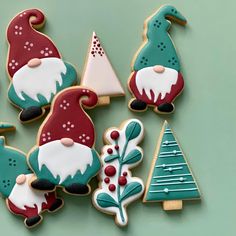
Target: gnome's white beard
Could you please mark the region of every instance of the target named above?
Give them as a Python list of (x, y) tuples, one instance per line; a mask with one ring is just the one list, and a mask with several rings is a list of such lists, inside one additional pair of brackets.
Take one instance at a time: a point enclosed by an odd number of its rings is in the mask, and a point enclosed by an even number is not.
[(143, 89), (150, 100), (152, 99), (151, 91), (153, 91), (154, 95), (154, 102), (156, 102), (160, 94), (161, 94), (161, 99), (164, 99), (167, 93), (170, 93), (172, 85), (176, 85), (178, 77), (178, 73), (176, 70), (169, 68), (165, 67), (165, 71), (162, 73), (156, 73), (153, 69), (153, 67), (147, 67), (138, 71), (136, 75), (136, 85), (138, 90), (141, 95), (143, 95)]
[(11, 192), (10, 196), (8, 197), (11, 202), (17, 207), (20, 209), (26, 210), (26, 206), (34, 209), (36, 204), (38, 211), (38, 213), (41, 212), (43, 203), (47, 203), (45, 196), (46, 193), (40, 191), (36, 191), (29, 187), (29, 180), (32, 178), (33, 174), (29, 174), (27, 175), (26, 176), (26, 182), (20, 185), (16, 183)]
[(27, 65), (25, 65), (16, 72), (13, 77), (12, 81), (15, 91), (17, 95), (21, 100), (25, 100), (23, 93), (25, 94), (34, 100), (39, 102), (38, 95), (44, 96), (47, 101), (50, 102), (51, 98), (57, 91), (57, 82), (61, 86), (63, 82), (62, 78), (62, 74), (66, 74), (66, 67), (64, 63), (61, 59), (55, 58), (42, 58), (39, 66), (31, 68)]
[(69, 176), (74, 177), (76, 173), (80, 170), (81, 174), (84, 174), (89, 164), (91, 166), (93, 161), (93, 157), (92, 152), (90, 148), (84, 145), (78, 143), (74, 143), (73, 146), (67, 147), (62, 144), (60, 140), (56, 140), (45, 144), (39, 147), (38, 161), (39, 169), (40, 171), (43, 165), (45, 165), (55, 178), (60, 177), (60, 184)]

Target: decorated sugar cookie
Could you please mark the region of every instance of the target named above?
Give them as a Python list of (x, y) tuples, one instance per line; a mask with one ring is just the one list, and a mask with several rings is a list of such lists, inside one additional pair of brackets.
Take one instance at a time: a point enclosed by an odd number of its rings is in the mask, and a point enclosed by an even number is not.
[(49, 106), (55, 94), (61, 90), (75, 84), (77, 76), (73, 66), (62, 60), (57, 48), (51, 40), (45, 35), (35, 30), (42, 27), (45, 21), (45, 16), (39, 9), (29, 9), (20, 13), (12, 19), (7, 29), (7, 39), (9, 44), (9, 48), (7, 62), (7, 71), (11, 80), (11, 82), (8, 93), (8, 96), (11, 103), (22, 110), (19, 117), (22, 122), (28, 122), (36, 119), (40, 117), (44, 114), (45, 108)]
[(62, 187), (65, 192), (72, 194), (89, 194), (90, 190), (88, 183), (91, 178), (96, 175), (100, 168), (101, 164), (97, 153), (94, 148), (95, 137), (94, 126), (89, 116), (85, 113), (84, 108), (93, 108), (97, 103), (97, 95), (92, 91), (84, 87), (76, 86), (64, 90), (55, 97), (49, 114), (44, 122), (41, 126), (38, 135), (37, 143), (36, 147), (32, 149), (28, 156), (28, 161), (36, 176), (32, 180), (31, 185), (34, 189), (53, 191), (57, 185), (58, 186)]
[(145, 193), (143, 201), (146, 202), (151, 202), (158, 201), (163, 202), (163, 206), (164, 210), (178, 210), (182, 209), (182, 200), (200, 199), (200, 193), (196, 182), (187, 162), (181, 149), (167, 121), (165, 121), (161, 131), (155, 154), (148, 179)]
[(24, 222), (27, 227), (33, 227), (40, 223), (42, 219), (41, 213), (44, 211), (54, 212), (63, 206), (63, 200), (57, 197), (55, 192), (48, 193), (46, 192), (41, 192), (33, 190), (29, 185), (29, 181), (33, 175), (27, 164), (26, 155), (22, 152), (18, 150), (11, 147), (5, 145), (5, 141), (4, 137), (0, 137), (0, 192), (5, 199), (6, 199), (6, 203), (10, 211), (15, 214), (20, 215), (25, 218)]
[(134, 111), (145, 111), (148, 106), (153, 106), (156, 113), (170, 113), (174, 111), (174, 107), (173, 100), (180, 94), (184, 87), (184, 81), (180, 69), (180, 63), (172, 40), (169, 34), (169, 29), (173, 21), (184, 26), (187, 21), (173, 6), (166, 5), (163, 6), (145, 21), (144, 32), (144, 42), (133, 59), (132, 70), (128, 83), (130, 91), (134, 97), (129, 104), (129, 108)]
[(123, 124), (120, 129), (118, 128), (112, 128), (106, 131), (104, 135), (104, 140), (107, 145), (103, 147), (101, 158), (103, 166), (100, 172), (99, 177), (100, 180), (99, 187), (93, 194), (93, 202), (95, 207), (101, 211), (110, 214), (115, 215), (115, 222), (120, 226), (125, 226), (128, 222), (128, 217), (126, 209), (127, 205), (139, 198), (142, 194), (144, 190), (144, 186), (142, 180), (136, 177), (132, 177), (130, 170), (141, 162), (143, 157), (143, 151), (138, 145), (141, 141), (143, 137), (143, 132), (144, 132), (142, 123), (136, 119), (130, 119)]
[(87, 57), (87, 61), (84, 70), (81, 82), (81, 84), (90, 88), (94, 90), (97, 94), (99, 98), (98, 104), (105, 105), (110, 103), (110, 97), (119, 96), (124, 96), (125, 93), (109, 60), (104, 49), (101, 44), (97, 36), (94, 31), (93, 33)]

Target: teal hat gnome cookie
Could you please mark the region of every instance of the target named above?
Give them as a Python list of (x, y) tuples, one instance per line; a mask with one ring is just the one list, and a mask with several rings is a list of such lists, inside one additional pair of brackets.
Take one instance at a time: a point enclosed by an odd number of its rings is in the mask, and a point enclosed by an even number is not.
[(90, 118), (85, 112), (83, 108), (92, 108), (97, 104), (98, 98), (94, 92), (84, 87), (76, 86), (64, 90), (55, 97), (49, 114), (39, 129), (37, 145), (28, 155), (28, 162), (35, 174), (35, 176), (32, 180), (31, 185), (34, 189), (53, 191), (58, 186), (62, 187), (65, 192), (80, 195), (89, 194), (90, 190), (88, 183), (91, 178), (97, 174), (101, 166), (98, 154), (93, 147), (94, 146), (95, 138), (94, 126)]
[(55, 94), (62, 90), (75, 84), (77, 76), (73, 66), (63, 61), (55, 45), (47, 36), (35, 30), (42, 27), (45, 21), (45, 16), (39, 9), (31, 9), (21, 12), (12, 19), (7, 29), (7, 40), (9, 44), (7, 63), (7, 71), (11, 81), (8, 93), (8, 96), (11, 103), (22, 110), (19, 117), (22, 122), (28, 122), (36, 119), (42, 116), (45, 112), (45, 108), (49, 106)]
[(104, 135), (104, 139), (106, 144), (103, 148), (101, 158), (103, 166), (100, 172), (99, 177), (100, 180), (99, 187), (93, 194), (93, 205), (99, 210), (108, 214), (114, 215), (116, 224), (120, 226), (126, 226), (128, 223), (128, 217), (126, 207), (132, 202), (139, 198), (143, 194), (144, 188), (142, 180), (136, 177), (132, 177), (130, 169), (138, 165), (143, 160), (143, 150), (137, 145), (142, 141), (144, 130), (143, 125), (138, 119), (130, 119), (123, 123), (120, 129), (116, 128), (112, 128), (107, 130)]
[(20, 215), (25, 218), (24, 222), (26, 226), (30, 228), (35, 226), (41, 222), (42, 218), (41, 213), (44, 211), (54, 212), (55, 211), (62, 207), (63, 203), (62, 199), (56, 197), (55, 192), (48, 193), (46, 192), (39, 192), (32, 189), (29, 185), (29, 181), (33, 175), (27, 164), (26, 155), (20, 151), (11, 147), (5, 145), (5, 141), (4, 137), (0, 137), (0, 192), (5, 199), (9, 210), (14, 214)]
[(148, 179), (145, 193), (143, 201), (146, 202), (152, 202), (156, 201), (163, 202), (163, 206), (164, 210), (178, 210), (182, 209), (182, 201), (185, 200), (200, 199), (200, 193), (196, 182), (187, 162), (181, 149), (167, 121), (165, 121), (161, 131), (155, 154)]
[(144, 42), (133, 60), (132, 72), (128, 81), (129, 89), (135, 98), (130, 101), (129, 108), (134, 111), (145, 111), (148, 106), (153, 106), (156, 113), (170, 113), (174, 111), (174, 107), (173, 100), (182, 92), (184, 85), (184, 81), (180, 69), (180, 63), (172, 40), (170, 36), (169, 31), (172, 21), (182, 25), (186, 24), (186, 19), (179, 13), (175, 7), (168, 5), (164, 5), (156, 12), (145, 21), (144, 32)]

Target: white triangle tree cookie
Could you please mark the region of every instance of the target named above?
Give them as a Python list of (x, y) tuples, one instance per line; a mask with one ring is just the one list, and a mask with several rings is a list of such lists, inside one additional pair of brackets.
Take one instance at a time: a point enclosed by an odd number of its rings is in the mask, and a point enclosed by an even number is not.
[(106, 105), (110, 103), (110, 97), (120, 96), (124, 96), (124, 91), (114, 70), (107, 56), (105, 51), (100, 42), (95, 32), (93, 33), (91, 41), (88, 52), (87, 59), (84, 69), (83, 75), (82, 77), (81, 84), (90, 88), (94, 90), (97, 94), (99, 98), (99, 105)]

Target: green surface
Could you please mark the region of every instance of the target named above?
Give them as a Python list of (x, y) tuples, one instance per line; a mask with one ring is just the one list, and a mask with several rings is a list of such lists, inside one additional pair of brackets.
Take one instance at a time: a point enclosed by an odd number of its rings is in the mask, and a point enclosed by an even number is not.
[[(22, 219), (14, 216), (7, 211), (4, 201), (0, 201), (0, 219), (1, 235), (21, 236), (36, 235), (96, 235), (110, 236), (125, 235), (134, 236), (153, 235), (196, 236), (200, 235), (229, 236), (235, 235), (236, 223), (235, 213), (236, 209), (235, 196), (236, 159), (235, 155), (236, 115), (235, 102), (236, 74), (235, 65), (236, 41), (235, 12), (236, 2), (232, 0), (227, 1), (181, 0), (176, 1), (130, 0), (89, 0), (83, 1), (35, 0), (1, 1), (0, 16), (0, 26), (1, 30), (0, 39), (1, 58), (0, 63), (0, 120), (16, 125), (17, 132), (7, 135), (8, 144), (20, 148), (26, 152), (34, 145), (38, 127), (41, 121), (23, 126), (17, 120), (18, 110), (8, 103), (7, 98), (8, 79), (5, 70), (5, 61), (7, 53), (7, 44), (5, 38), (5, 29), (10, 19), (18, 12), (26, 8), (37, 7), (43, 10), (47, 16), (47, 22), (43, 31), (51, 37), (67, 61), (75, 65), (78, 70), (82, 71), (89, 41), (93, 30), (99, 35), (124, 87), (130, 72), (130, 61), (141, 43), (142, 28), (144, 19), (155, 11), (161, 4), (166, 3), (174, 4), (188, 20), (186, 28), (176, 25), (171, 28), (171, 35), (178, 50), (186, 86), (184, 92), (175, 102), (176, 110), (174, 114), (167, 117), (171, 126), (175, 131), (179, 141), (193, 170), (202, 194), (202, 202), (185, 202), (183, 212), (165, 213), (159, 203), (149, 204), (142, 204), (139, 200), (128, 207), (129, 221), (129, 226), (122, 230), (115, 225), (112, 217), (99, 212), (90, 204), (90, 196), (81, 198), (63, 195), (65, 199), (65, 207), (53, 215), (45, 214), (45, 221), (33, 231), (25, 229)], [(164, 116), (159, 116), (150, 110), (144, 114), (132, 113), (127, 108), (127, 102), (131, 97), (126, 88), (127, 94), (126, 98), (113, 99), (110, 106), (97, 108), (90, 112), (96, 125), (97, 135), (97, 141), (96, 145), (99, 151), (102, 145), (102, 133), (105, 128), (118, 125), (125, 119), (133, 117), (140, 118), (144, 123), (146, 130), (146, 135), (142, 146), (145, 154), (143, 163), (133, 171), (134, 176), (140, 176), (146, 181), (157, 139), (163, 123)]]

